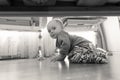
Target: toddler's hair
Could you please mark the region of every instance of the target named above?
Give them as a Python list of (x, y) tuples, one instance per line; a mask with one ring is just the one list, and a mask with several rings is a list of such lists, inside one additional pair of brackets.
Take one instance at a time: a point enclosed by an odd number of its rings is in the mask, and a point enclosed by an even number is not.
[[(62, 29), (64, 28), (63, 22), (59, 19), (54, 19), (50, 21), (50, 22), (54, 21), (59, 24), (60, 24)], [(49, 23), (48, 22), (48, 24), (49, 24)]]

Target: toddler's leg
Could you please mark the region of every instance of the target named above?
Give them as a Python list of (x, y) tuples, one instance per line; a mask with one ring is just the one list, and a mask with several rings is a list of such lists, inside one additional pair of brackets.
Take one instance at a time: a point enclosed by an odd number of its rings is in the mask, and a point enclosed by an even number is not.
[[(77, 46), (70, 53), (68, 56), (69, 61), (73, 63), (88, 63), (88, 62), (91, 62), (89, 61), (91, 58), (90, 58), (91, 56), (88, 54), (88, 49), (84, 48), (84, 47), (79, 47), (79, 46)], [(92, 61), (92, 60), (91, 61)]]
[(95, 63), (107, 63), (108, 62), (107, 59), (107, 52), (105, 50), (98, 48), (98, 49), (91, 43), (89, 43), (89, 50), (88, 51), (90, 52), (88, 52), (90, 56), (89, 59), (90, 61), (88, 62)]
[(107, 63), (108, 62), (107, 59), (107, 53), (109, 53), (104, 50), (100, 48), (96, 48), (92, 43), (89, 43), (89, 47), (88, 45), (89, 49), (88, 51), (90, 52), (88, 52), (91, 57), (90, 57), (92, 61), (90, 62), (99, 63)]
[(96, 55), (96, 60), (95, 58), (96, 63), (107, 63), (108, 61), (108, 57), (107, 59), (108, 52), (107, 52), (104, 50), (99, 48), (98, 50), (97, 47), (95, 51)]
[(90, 44), (91, 45), (87, 44), (84, 44), (84, 46), (77, 46), (72, 50), (74, 51), (70, 51), (72, 52), (68, 55), (69, 57), (67, 58), (71, 61), (69, 62), (76, 63), (107, 63), (107, 59), (106, 54), (101, 51), (97, 50), (95, 47)]
[(101, 57), (105, 58), (106, 60), (108, 57), (108, 52), (100, 48), (97, 48), (96, 50), (98, 55)]

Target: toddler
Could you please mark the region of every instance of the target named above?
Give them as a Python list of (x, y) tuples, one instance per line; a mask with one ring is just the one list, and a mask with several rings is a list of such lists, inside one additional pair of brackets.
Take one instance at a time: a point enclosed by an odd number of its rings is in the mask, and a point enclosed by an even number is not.
[(47, 25), (47, 28), (50, 35), (53, 39), (56, 39), (56, 47), (60, 49), (60, 54), (52, 58), (52, 61), (62, 61), (64, 60), (66, 56), (68, 56), (69, 62), (74, 63), (107, 63), (107, 52), (104, 50), (96, 48), (90, 41), (86, 39), (75, 35), (71, 35), (69, 34), (65, 31), (64, 30), (63, 23), (59, 20), (54, 20), (50, 21)]

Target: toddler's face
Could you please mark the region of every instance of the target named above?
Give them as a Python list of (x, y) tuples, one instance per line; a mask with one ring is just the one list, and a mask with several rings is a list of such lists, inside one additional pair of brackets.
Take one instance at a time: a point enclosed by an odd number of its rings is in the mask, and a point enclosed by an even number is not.
[(60, 31), (61, 32), (62, 31), (62, 27), (60, 26), (63, 26), (55, 21), (51, 21), (48, 25), (47, 28), (49, 33), (52, 38), (56, 39)]

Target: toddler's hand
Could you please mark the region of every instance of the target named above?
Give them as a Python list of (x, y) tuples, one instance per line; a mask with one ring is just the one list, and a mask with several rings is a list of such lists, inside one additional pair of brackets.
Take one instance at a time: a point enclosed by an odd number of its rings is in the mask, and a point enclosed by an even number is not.
[(60, 55), (58, 55), (53, 57), (52, 57), (51, 61), (54, 62), (59, 61), (63, 61), (64, 59), (64, 57)]
[(44, 60), (46, 58), (44, 57), (38, 57), (37, 59), (40, 61)]

